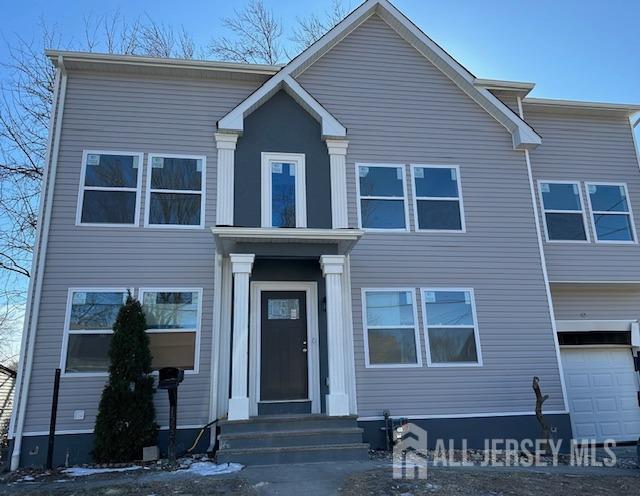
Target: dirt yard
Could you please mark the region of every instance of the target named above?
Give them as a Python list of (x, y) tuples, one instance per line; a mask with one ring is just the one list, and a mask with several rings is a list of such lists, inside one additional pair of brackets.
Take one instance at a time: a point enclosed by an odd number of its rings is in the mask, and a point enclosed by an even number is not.
[(379, 469), (350, 475), (345, 481), (340, 492), (341, 496), (420, 496), (424, 495), (443, 496), (616, 496), (633, 496), (640, 495), (640, 474), (630, 470), (628, 475), (608, 475), (604, 473), (578, 473), (574, 474), (498, 471), (487, 469), (447, 469), (429, 468), (427, 480), (393, 480), (390, 469)]

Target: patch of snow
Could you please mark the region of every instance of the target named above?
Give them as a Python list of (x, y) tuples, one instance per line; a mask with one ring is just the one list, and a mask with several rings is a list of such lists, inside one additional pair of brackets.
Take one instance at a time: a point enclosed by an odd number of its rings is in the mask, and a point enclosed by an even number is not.
[(190, 464), (188, 468), (179, 470), (173, 473), (186, 474), (186, 473), (203, 476), (209, 476), (227, 474), (238, 472), (244, 468), (243, 465), (235, 463), (229, 463), (217, 464), (210, 462), (195, 462)]
[(76, 467), (71, 467), (66, 469), (62, 471), (66, 475), (74, 477), (87, 476), (105, 473), (116, 472), (123, 472), (137, 470), (143, 468), (139, 466), (128, 466), (130, 467), (108, 468), (98, 468)]
[(25, 475), (16, 481), (17, 482), (28, 482), (35, 481), (35, 479), (34, 477), (29, 475)]

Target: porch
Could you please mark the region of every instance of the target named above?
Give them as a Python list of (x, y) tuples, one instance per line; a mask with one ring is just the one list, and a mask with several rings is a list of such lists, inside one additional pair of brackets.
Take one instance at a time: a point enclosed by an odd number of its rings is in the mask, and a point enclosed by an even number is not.
[(265, 416), (298, 415), (345, 417), (356, 414), (355, 384), (349, 252), (362, 235), (362, 231), (349, 229), (246, 228), (218, 227), (212, 229), (216, 243), (216, 296), (214, 310), (217, 326), (214, 336), (214, 363), (212, 369), (211, 394), (215, 400), (215, 417), (229, 422), (244, 421)]

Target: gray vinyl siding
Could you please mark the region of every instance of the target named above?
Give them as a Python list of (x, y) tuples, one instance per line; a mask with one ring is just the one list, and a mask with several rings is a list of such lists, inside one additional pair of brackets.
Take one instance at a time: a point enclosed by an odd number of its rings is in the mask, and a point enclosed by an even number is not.
[[(640, 172), (628, 118), (619, 112), (554, 109), (533, 105), (524, 105), (525, 118), (542, 137), (543, 144), (531, 152), (531, 162), (535, 180), (573, 180), (580, 181), (586, 209), (588, 202), (584, 181), (623, 182), (627, 184), (636, 227), (640, 225)], [(562, 243), (544, 243), (550, 281), (640, 281), (640, 245), (616, 245), (596, 243), (591, 223), (590, 212), (587, 212), (587, 225), (592, 241), (588, 244)]]
[[(185, 287), (203, 288), (200, 360), (200, 374), (187, 376), (179, 392), (178, 426), (201, 425), (208, 420), (213, 300), (214, 242), (209, 227), (215, 225), (216, 151), (213, 135), (216, 121), (254, 90), (258, 82), (175, 79), (70, 72), (62, 126), (59, 158), (36, 341), (25, 428), (26, 433), (46, 430), (48, 426), (54, 369), (59, 366), (68, 288), (127, 287), (135, 288), (152, 287), (162, 288)], [(83, 149), (170, 153), (203, 154), (207, 156), (205, 228), (196, 230), (132, 227), (75, 227), (75, 219)], [(58, 430), (92, 429), (104, 378), (64, 377), (61, 382), (58, 421)], [(156, 394), (157, 417), (161, 426), (167, 426), (168, 402), (164, 390)], [(142, 227), (147, 166), (145, 154), (140, 222)], [(73, 410), (85, 410), (85, 420), (73, 421)]]
[[(351, 227), (357, 226), (356, 209), (355, 162), (394, 163), (455, 164), (460, 166), (467, 230), (466, 234), (400, 233), (366, 233), (352, 253), (351, 266), (358, 415), (363, 417), (380, 416), (385, 408), (395, 415), (449, 415), (506, 412), (533, 412), (535, 402), (530, 385), (534, 374), (541, 377), (543, 390), (551, 396), (545, 406), (548, 410), (564, 410), (559, 372), (536, 235), (533, 211), (524, 154), (513, 150), (509, 133), (375, 15), (369, 19), (297, 78), (301, 84), (348, 128), (349, 138), (347, 165), (349, 220)], [(420, 368), (365, 369), (362, 317), (361, 288), (416, 287), (474, 287), (484, 367), (427, 368), (424, 335), (420, 327), (420, 344), (424, 365)], [(409, 204), (411, 210), (411, 187), (407, 168)], [(419, 323), (423, 322), (418, 293)], [(411, 227), (416, 224), (410, 209)]]
[(492, 93), (506, 105), (507, 105), (512, 112), (519, 116), (519, 111), (517, 94), (512, 91), (490, 90)]
[(14, 397), (16, 378), (3, 372), (0, 372), (0, 433), (4, 431), (4, 427), (8, 425), (12, 412)]
[(556, 284), (551, 286), (556, 319), (561, 320), (635, 320), (640, 319), (640, 285), (627, 284), (588, 285), (584, 284)]

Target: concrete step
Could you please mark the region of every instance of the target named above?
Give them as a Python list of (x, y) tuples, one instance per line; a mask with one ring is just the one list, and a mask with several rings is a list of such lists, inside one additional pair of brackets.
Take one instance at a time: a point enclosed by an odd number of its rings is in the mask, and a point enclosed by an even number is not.
[(241, 433), (253, 433), (277, 431), (295, 431), (306, 430), (352, 428), (357, 425), (355, 416), (332, 416), (313, 414), (311, 415), (292, 415), (262, 416), (256, 417), (246, 420), (232, 421), (224, 420), (219, 422), (220, 431), (221, 435)]
[(299, 446), (315, 446), (349, 444), (355, 444), (362, 443), (363, 435), (363, 429), (356, 427), (330, 428), (295, 430), (253, 432), (226, 434), (222, 434), (218, 437), (220, 450), (238, 449), (290, 447)]
[(223, 449), (217, 452), (217, 463), (226, 463), (233, 462), (245, 465), (258, 465), (281, 464), (329, 461), (364, 460), (368, 459), (368, 444), (360, 443), (349, 444), (309, 446), (269, 447), (245, 449)]

